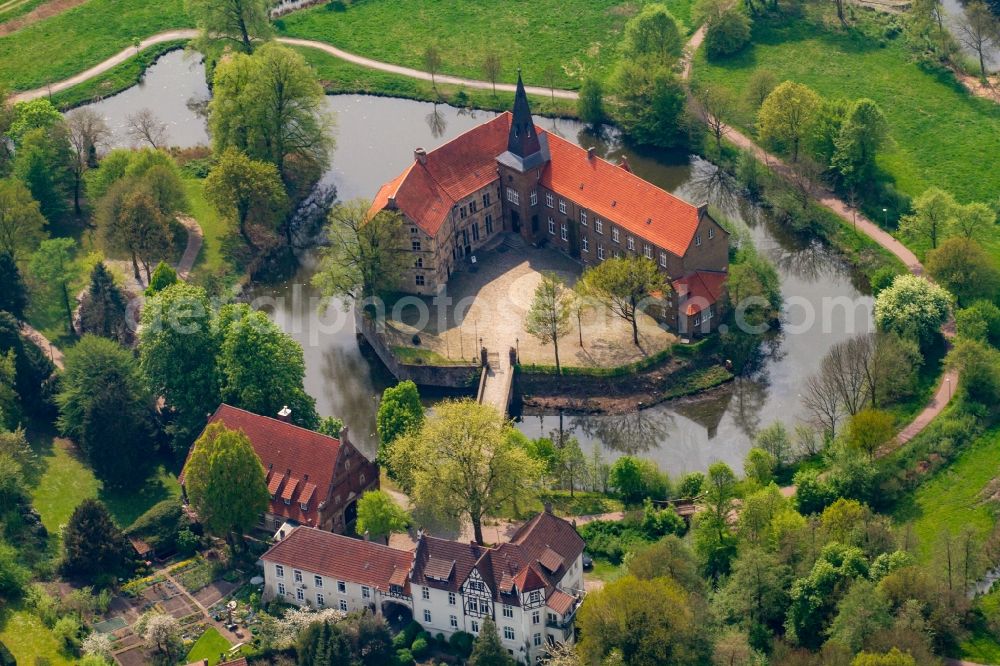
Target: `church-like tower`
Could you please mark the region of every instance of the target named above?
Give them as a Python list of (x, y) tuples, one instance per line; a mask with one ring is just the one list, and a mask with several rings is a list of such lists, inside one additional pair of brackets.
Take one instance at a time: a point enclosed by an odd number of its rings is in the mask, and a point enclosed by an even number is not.
[(534, 124), (525, 88), (519, 70), (506, 151), (497, 157), (505, 217), (511, 230), (521, 234), (528, 242), (535, 242), (540, 236), (542, 230), (536, 207), (531, 202), (532, 193), (536, 192), (542, 169), (551, 158), (546, 133), (538, 131)]

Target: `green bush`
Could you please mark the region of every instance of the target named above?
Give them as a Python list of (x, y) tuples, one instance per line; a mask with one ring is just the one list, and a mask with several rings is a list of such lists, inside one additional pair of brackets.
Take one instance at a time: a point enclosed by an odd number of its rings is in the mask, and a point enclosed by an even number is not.
[(410, 648), (413, 657), (417, 659), (422, 658), (429, 650), (428, 640), (421, 636), (414, 640)]
[(414, 658), (410, 650), (404, 648), (396, 651), (396, 663), (400, 666), (412, 666), (415, 662)]
[(168, 551), (178, 547), (177, 539), (181, 530), (189, 528), (190, 522), (183, 511), (180, 501), (176, 498), (162, 501), (154, 505), (132, 523), (125, 531), (125, 535), (140, 537), (156, 550)]
[(453, 651), (458, 655), (466, 659), (471, 653), (474, 640), (474, 635), (463, 631), (460, 631), (453, 634), (449, 639), (449, 643)]
[(651, 503), (647, 503), (640, 517), (629, 517), (621, 521), (592, 521), (580, 527), (578, 531), (587, 544), (587, 550), (591, 555), (603, 558), (615, 564), (620, 564), (628, 553), (639, 547), (652, 543), (669, 534), (683, 536), (687, 529), (686, 523), (676, 513), (672, 508), (656, 510)]
[(745, 48), (750, 43), (751, 35), (751, 21), (749, 17), (737, 8), (733, 7), (726, 10), (708, 22), (706, 29), (705, 39), (706, 53), (713, 58), (726, 57), (737, 53)]

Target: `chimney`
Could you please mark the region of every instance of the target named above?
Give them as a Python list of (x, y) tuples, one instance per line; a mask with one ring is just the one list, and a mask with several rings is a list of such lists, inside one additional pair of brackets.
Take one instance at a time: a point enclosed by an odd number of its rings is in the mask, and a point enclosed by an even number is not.
[(587, 150), (587, 154), (588, 160), (592, 160), (594, 158), (595, 154), (595, 148), (593, 147), (588, 147)]
[(421, 164), (426, 164), (426, 160), (427, 156), (426, 151), (422, 148), (419, 147), (414, 150), (414, 156), (415, 160)]
[(396, 200), (395, 196), (389, 196), (387, 199), (387, 208), (394, 211), (397, 207)]
[(369, 530), (365, 530), (364, 535), (363, 533), (363, 538), (366, 542), (370, 540), (370, 534)]
[(627, 157), (623, 155), (620, 159), (619, 164), (620, 167), (629, 172), (632, 171), (629, 163)]
[(290, 422), (291, 409), (286, 405), (284, 405), (277, 415), (278, 420), (282, 421), (287, 423)]
[(699, 219), (707, 213), (708, 209), (708, 203), (704, 202), (697, 207)]
[(348, 426), (344, 425), (341, 429), (339, 436), (339, 440), (344, 443), (350, 443), (348, 436)]
[(552, 514), (553, 510), (553, 506), (551, 502), (545, 502), (543, 505), (545, 513)]

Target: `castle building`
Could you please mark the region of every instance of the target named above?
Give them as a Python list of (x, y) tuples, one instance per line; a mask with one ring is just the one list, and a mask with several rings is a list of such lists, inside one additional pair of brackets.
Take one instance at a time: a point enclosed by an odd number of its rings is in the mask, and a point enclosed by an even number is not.
[(401, 212), (406, 223), (413, 260), (403, 291), (427, 295), (439, 293), (454, 271), (499, 233), (519, 233), (529, 244), (553, 246), (588, 267), (611, 257), (645, 256), (666, 273), (673, 287), (664, 316), (666, 324), (678, 331), (713, 330), (718, 321), (728, 266), (728, 233), (708, 214), (707, 205), (694, 206), (634, 174), (626, 163), (614, 164), (534, 124), (524, 87), (519, 75), (513, 111), (503, 113), (429, 152), (418, 147), (413, 162), (403, 173), (378, 189), (370, 213), (388, 210)]

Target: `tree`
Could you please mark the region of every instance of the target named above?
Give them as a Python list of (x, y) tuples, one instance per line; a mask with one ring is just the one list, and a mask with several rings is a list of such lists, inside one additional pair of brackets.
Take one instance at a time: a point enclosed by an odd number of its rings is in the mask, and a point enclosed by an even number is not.
[(246, 304), (231, 304), (222, 307), (217, 318), (221, 338), (218, 356), (218, 366), (221, 383), (221, 396), (223, 401), (255, 413), (268, 415), (275, 414), (286, 405), (292, 409), (291, 421), (306, 428), (315, 428), (319, 421), (314, 399), (306, 393), (304, 387), (305, 365), (302, 347), (261, 311), (254, 311)]
[(136, 146), (146, 142), (153, 150), (160, 149), (164, 145), (167, 139), (167, 126), (155, 114), (150, 108), (144, 108), (127, 116), (127, 134)]
[(500, 56), (496, 51), (491, 51), (486, 54), (483, 63), (483, 72), (486, 79), (492, 83), (494, 97), (496, 95), (496, 83), (501, 74), (502, 65)]
[(396, 474), (390, 462), (389, 447), (394, 441), (406, 434), (416, 432), (424, 423), (425, 414), (416, 384), (408, 379), (384, 390), (376, 415), (376, 428), (379, 439), (378, 460), (380, 465), (384, 467), (391, 478), (396, 479)]
[(916, 666), (917, 663), (911, 655), (902, 652), (897, 648), (893, 647), (888, 653), (881, 654), (866, 652), (859, 653), (851, 663), (851, 666)]
[(97, 165), (98, 157), (98, 152), (110, 136), (110, 130), (101, 115), (89, 108), (78, 108), (66, 115), (66, 124), (69, 142), (72, 149), (72, 158), (71, 169), (73, 177), (73, 188), (74, 210), (77, 215), (81, 214), (80, 198), (84, 175), (91, 168)]
[(615, 258), (604, 261), (586, 271), (582, 278), (589, 292), (604, 303), (613, 313), (631, 324), (634, 344), (639, 346), (638, 327), (638, 316), (654, 292), (666, 292), (669, 288), (665, 279), (652, 261), (646, 258), (634, 257)]
[(558, 74), (558, 69), (553, 63), (549, 62), (543, 67), (542, 74), (542, 79), (545, 84), (550, 90), (550, 96), (554, 104), (555, 99), (554, 92)]
[(194, 444), (184, 470), (184, 484), (187, 495), (200, 520), (211, 533), (225, 537), (232, 548), (237, 547), (237, 536), (249, 531), (258, 521), (267, 508), (270, 500), (264, 467), (244, 432), (229, 430), (221, 422), (209, 425)]
[(468, 660), (468, 666), (515, 666), (516, 662), (511, 657), (501, 643), (496, 625), (490, 616), (485, 616), (481, 629), (473, 644), (472, 652)]
[(750, 43), (752, 21), (747, 14), (734, 6), (730, 6), (709, 20), (706, 25), (705, 41), (706, 51), (710, 58), (721, 58), (733, 55), (743, 50)]
[(986, 54), (988, 53), (990, 44), (1000, 45), (1000, 21), (986, 5), (982, 0), (973, 0), (965, 6), (963, 16), (958, 22), (958, 38), (961, 43), (977, 54), (980, 66), (980, 78), (985, 80), (987, 76), (985, 65)]
[(357, 521), (356, 532), (363, 534), (367, 533), (371, 538), (379, 538), (384, 537), (387, 544), (392, 533), (405, 531), (410, 523), (410, 518), (408, 513), (394, 501), (390, 495), (384, 491), (366, 491), (357, 502)]
[(133, 332), (129, 325), (126, 311), (128, 306), (126, 294), (115, 284), (114, 279), (103, 262), (98, 262), (92, 270), (88, 289), (85, 293), (80, 306), (80, 325), (82, 333), (88, 333), (111, 339), (120, 344), (125, 345), (132, 344)]
[(338, 297), (355, 301), (364, 301), (390, 292), (398, 287), (406, 270), (411, 265), (412, 255), (405, 243), (403, 218), (398, 212), (385, 210), (372, 214), (369, 203), (363, 200), (354, 200), (336, 206), (330, 211), (328, 229), (330, 244), (323, 252), (319, 269), (313, 278), (313, 282), (327, 298)]
[(432, 86), (436, 91), (436, 82), (435, 78), (437, 73), (440, 69), (442, 63), (442, 59), (438, 49), (435, 45), (431, 44), (424, 49), (423, 58), (426, 71), (430, 74), (432, 82)]
[(969, 240), (980, 241), (992, 231), (997, 218), (996, 212), (986, 204), (975, 202), (960, 207), (954, 219), (954, 230), (962, 237)]
[(12, 115), (7, 133), (16, 146), (20, 147), (22, 141), (26, 134), (39, 129), (48, 130), (60, 124), (63, 119), (62, 115), (49, 99), (43, 98), (38, 98), (33, 100), (18, 102), (14, 104), (11, 111)]
[(872, 181), (876, 155), (889, 139), (889, 125), (879, 105), (870, 99), (863, 98), (853, 102), (847, 111), (834, 143), (835, 149), (832, 160), (832, 165), (847, 182), (856, 186)]
[(754, 436), (754, 446), (760, 448), (772, 457), (775, 465), (782, 466), (790, 464), (793, 458), (793, 449), (787, 429), (782, 421), (776, 421), (760, 431)]
[(721, 151), (721, 142), (728, 130), (724, 117), (736, 106), (735, 100), (729, 89), (719, 86), (705, 86), (696, 92), (699, 113), (716, 141), (716, 148)]
[(904, 337), (912, 337), (923, 344), (930, 340), (937, 332), (949, 315), (952, 297), (946, 290), (920, 277), (907, 274), (896, 277), (891, 286), (881, 291), (876, 299), (874, 309), (875, 321), (880, 330), (894, 332)]
[(116, 245), (109, 235), (116, 231), (123, 232), (121, 239), (122, 247), (132, 254), (133, 269), (137, 268), (136, 259), (141, 263), (146, 276), (147, 285), (151, 280), (151, 265), (163, 260), (172, 249), (172, 233), (167, 219), (163, 214), (152, 194), (144, 189), (137, 189), (125, 194), (122, 200), (117, 225), (105, 227), (105, 240), (111, 246)]
[(888, 604), (871, 582), (861, 579), (853, 583), (850, 589), (838, 605), (837, 612), (829, 629), (830, 638), (848, 647), (853, 654), (862, 649), (873, 635), (881, 630), (888, 629), (892, 622), (892, 614)]
[(1000, 351), (979, 341), (959, 339), (946, 358), (948, 365), (960, 369), (959, 387), (969, 400), (984, 405), (994, 405), (1000, 398)]
[(774, 73), (769, 70), (763, 69), (755, 69), (751, 74), (747, 82), (744, 94), (747, 101), (754, 112), (760, 109), (763, 104), (772, 91), (776, 88), (779, 83)]
[(37, 128), (24, 135), (16, 152), (13, 173), (27, 186), (32, 196), (39, 204), (41, 212), (49, 222), (58, 222), (66, 212), (67, 185), (71, 178), (72, 154), (65, 125), (60, 123), (49, 128)]
[(326, 666), (332, 664), (347, 664), (352, 662), (351, 645), (343, 629), (336, 623), (329, 621), (311, 623), (299, 636), (297, 642), (297, 659), (296, 663), (302, 666)]
[(668, 66), (645, 60), (626, 59), (620, 62), (612, 77), (612, 88), (618, 103), (617, 119), (624, 132), (636, 143), (662, 148), (675, 147), (681, 139), (680, 123), (685, 103), (685, 89)]
[(60, 411), (58, 424), (62, 433), (78, 442), (96, 474), (110, 485), (127, 485), (142, 481), (141, 470), (145, 469), (153, 451), (150, 423), (151, 403), (133, 354), (112, 340), (86, 334), (66, 355), (65, 368), (56, 400)]
[(75, 279), (77, 270), (73, 256), (76, 246), (75, 240), (68, 238), (55, 238), (43, 241), (31, 258), (30, 271), (34, 279), (43, 284), (61, 300), (66, 315), (67, 331), (72, 335), (72, 310), (69, 289), (70, 282)]
[[(315, 73), (299, 53), (275, 43), (266, 43), (250, 55), (235, 53), (218, 63), (214, 74), (213, 98), (209, 105), (209, 123), (215, 152), (220, 155), (231, 145), (254, 159), (266, 161), (275, 165), (287, 189), (294, 187), (305, 192), (326, 166), (332, 145), (331, 120), (325, 113), (325, 96)], [(285, 237), (290, 238), (290, 229), (285, 225)]]
[(700, 599), (684, 590), (674, 581), (666, 577), (643, 581), (629, 575), (618, 579), (589, 594), (578, 612), (577, 623), (581, 633), (579, 651), (585, 663), (599, 663), (615, 650), (620, 651), (624, 663), (630, 666), (659, 666), (666, 663), (675, 666), (693, 666), (704, 663), (709, 653), (708, 643), (703, 632), (704, 610)]
[(164, 663), (171, 664), (175, 663), (179, 657), (183, 655), (184, 647), (181, 624), (172, 615), (155, 611), (149, 611), (141, 617), (133, 627), (134, 631), (144, 639), (148, 647), (155, 649)]
[(558, 452), (556, 474), (558, 482), (564, 487), (568, 487), (570, 491), (570, 497), (574, 496), (576, 487), (581, 484), (585, 477), (586, 471), (586, 459), (576, 437), (561, 437)]
[(152, 272), (149, 284), (144, 291), (145, 296), (150, 297), (172, 285), (178, 283), (178, 278), (176, 270), (165, 262), (161, 260)]
[(45, 237), (46, 218), (42, 215), (38, 202), (34, 200), (29, 190), (20, 180), (13, 178), (0, 179), (0, 252), (8, 254), (16, 260), (20, 260), (36, 249), (38, 245)]
[(988, 301), (982, 300), (976, 300), (972, 304), (956, 313), (957, 332), (958, 336), (987, 342), (993, 346), (1000, 348), (1000, 308)]
[(272, 163), (252, 159), (234, 147), (229, 147), (223, 152), (205, 180), (205, 192), (208, 199), (220, 214), (234, 224), (236, 229), (248, 246), (255, 249), (264, 244), (253, 240), (254, 233), (265, 237), (278, 228), (288, 205), (288, 200), (277, 169)]
[(191, 440), (204, 424), (206, 412), (221, 402), (219, 373), (216, 358), (219, 346), (219, 338), (212, 324), (213, 312), (208, 298), (203, 288), (181, 283), (173, 285), (149, 298), (142, 311), (139, 350), (139, 362), (142, 373), (153, 395), (165, 397), (167, 406), (174, 411), (174, 417), (166, 430), (173, 436), (175, 451), (186, 450)]
[(913, 205), (914, 212), (903, 217), (900, 221), (900, 230), (904, 235), (929, 240), (932, 249), (936, 248), (940, 240), (950, 235), (955, 219), (961, 210), (952, 195), (936, 187), (930, 187), (914, 200)]
[(85, 580), (92, 580), (104, 576), (113, 577), (126, 572), (128, 545), (122, 533), (115, 524), (104, 504), (95, 499), (85, 499), (75, 508), (62, 534), (64, 556), (60, 569), (64, 575)]
[(954, 237), (946, 240), (937, 248), (927, 253), (926, 266), (929, 275), (938, 283), (949, 290), (956, 298), (959, 304), (968, 304), (978, 298), (993, 300), (1000, 292), (1000, 268), (989, 254), (976, 242), (966, 238)]
[(389, 458), (404, 488), (411, 496), (416, 506), (439, 516), (452, 518), (469, 517), (477, 543), (484, 543), (482, 528), (483, 517), (497, 513), (504, 504), (515, 499), (522, 501), (527, 499), (531, 490), (525, 483), (540, 476), (540, 466), (508, 436), (512, 427), (493, 407), (468, 400), (450, 400), (437, 404), (434, 412), (418, 431), (404, 435), (392, 444)]
[(851, 446), (867, 454), (870, 460), (873, 460), (878, 450), (889, 443), (894, 437), (894, 418), (889, 414), (875, 409), (865, 409), (854, 414), (849, 422), (847, 436)]
[(791, 569), (779, 561), (776, 555), (761, 547), (751, 547), (743, 549), (732, 565), (731, 573), (717, 594), (717, 606), (722, 618), (753, 634), (758, 634), (758, 628), (766, 628), (769, 633), (781, 628), (789, 602), (787, 589), (790, 583)]
[(593, 127), (599, 126), (604, 120), (606, 116), (603, 100), (603, 86), (600, 80), (592, 76), (588, 76), (582, 82), (577, 103), (577, 112), (581, 121)]
[[(7, 600), (13, 600), (22, 594), (31, 579), (31, 572), (19, 563), (17, 550), (0, 539), (0, 598)], [(2, 651), (0, 651), (0, 663), (2, 663)], [(17, 664), (11, 660), (10, 664)]]
[(4, 289), (0, 291), (0, 311), (6, 311), (13, 315), (16, 319), (20, 320), (24, 318), (24, 313), (28, 305), (28, 296), (26, 286), (13, 256), (5, 251), (0, 251), (0, 284), (4, 285)]
[(546, 272), (537, 286), (525, 320), (525, 330), (532, 336), (537, 338), (542, 345), (553, 344), (557, 374), (561, 374), (557, 340), (570, 332), (570, 313), (571, 293), (559, 276), (551, 272)]
[(247, 53), (252, 53), (254, 49), (254, 41), (263, 41), (270, 37), (271, 30), (268, 10), (270, 5), (264, 0), (187, 0), (187, 10), (202, 33), (200, 39), (202, 46), (207, 46), (213, 42), (219, 41), (231, 45)]
[(819, 95), (805, 85), (789, 81), (785, 81), (776, 87), (766, 98), (758, 113), (758, 126), (761, 137), (765, 142), (775, 144), (791, 152), (793, 162), (797, 162), (800, 147), (810, 134), (815, 124), (821, 101)]
[(29, 412), (51, 418), (46, 412), (51, 402), (44, 389), (43, 385), (51, 376), (55, 368), (48, 356), (36, 345), (22, 335), (18, 321), (8, 312), (0, 311), (0, 355), (6, 355), (13, 350), (15, 359), (15, 389), (22, 406)]
[(764, 487), (773, 482), (774, 478), (774, 470), (777, 463), (774, 457), (762, 448), (754, 447), (748, 451), (744, 461), (744, 477), (760, 487)]
[(337, 417), (329, 416), (321, 419), (315, 431), (336, 439), (339, 439), (344, 426), (343, 420)]
[(679, 56), (684, 45), (675, 20), (665, 5), (660, 3), (651, 3), (644, 6), (639, 13), (627, 21), (624, 30), (622, 50), (626, 58), (632, 60), (648, 57), (652, 58), (659, 65), (670, 66)]

